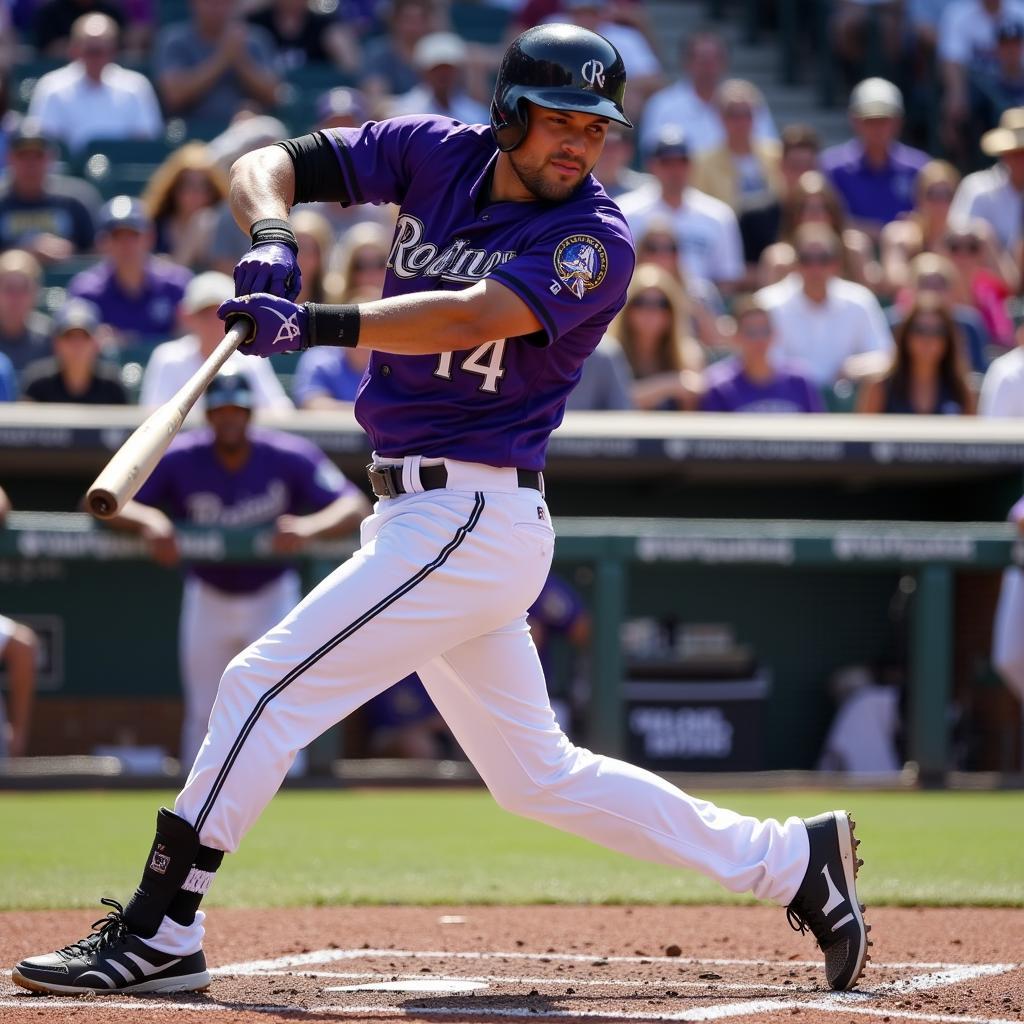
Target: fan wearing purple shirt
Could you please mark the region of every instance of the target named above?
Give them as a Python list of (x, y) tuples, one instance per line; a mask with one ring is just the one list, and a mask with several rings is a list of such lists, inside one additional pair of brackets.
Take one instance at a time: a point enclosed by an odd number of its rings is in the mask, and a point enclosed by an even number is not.
[(849, 115), (856, 137), (821, 153), (821, 168), (843, 199), (850, 217), (859, 227), (876, 237), (884, 225), (914, 208), (914, 187), (918, 173), (930, 159), (928, 154), (898, 142), (903, 123), (904, 105), (901, 91), (892, 83), (880, 78), (869, 78), (859, 83), (850, 94)]
[[(838, 810), (809, 819), (758, 820), (698, 800), (644, 769), (573, 745), (556, 723), (525, 614), (546, 581), (555, 545), (542, 474), (548, 442), (587, 358), (622, 305), (634, 263), (633, 243), (621, 213), (592, 175), (611, 121), (630, 126), (623, 109), (626, 78), (622, 57), (603, 36), (569, 24), (543, 24), (513, 39), (499, 67), (489, 126), (417, 115), (315, 133), (247, 154), (232, 166), (231, 209), (254, 243), (235, 269), (236, 297), (220, 306), (224, 319), (247, 318), (251, 334), (241, 350), (256, 357), (326, 345), (372, 352), (354, 407), (375, 451), (368, 475), (378, 501), (362, 528), (362, 546), (273, 628), (231, 661), (222, 678), (204, 743), (172, 811), (162, 808), (141, 884), (124, 910), (115, 902), (103, 942), (20, 962), (11, 975), (15, 984), (50, 992), (58, 959), (60, 992), (130, 990), (140, 983), (125, 962), (146, 961), (146, 991), (199, 990), (211, 984), (202, 948), (204, 914), (198, 909), (226, 852), (235, 850), (281, 784), (297, 750), (412, 670), (497, 801), (506, 808), (639, 858), (700, 871), (732, 890), (789, 905), (789, 921), (814, 934), (825, 953), (827, 982), (836, 989), (853, 987), (867, 959), (867, 933), (855, 887), (855, 842), (848, 814)], [(286, 218), (294, 202), (398, 203), (399, 212), (381, 300), (342, 305), (298, 304), (297, 248)]]
[(738, 300), (735, 310), (737, 351), (735, 355), (712, 365), (705, 372), (705, 390), (699, 406), (702, 412), (784, 413), (824, 412), (824, 405), (819, 391), (809, 379), (793, 369), (772, 365), (771, 350), (774, 340), (774, 331), (769, 311), (752, 298)]
[[(282, 555), (298, 552), (312, 539), (347, 535), (355, 530), (370, 508), (364, 496), (312, 443), (281, 432), (254, 428), (249, 424), (255, 397), (247, 377), (236, 371), (223, 370), (209, 385), (206, 395), (207, 427), (178, 436), (137, 495), (113, 524), (141, 533), (148, 541), (153, 559), (163, 566), (176, 566), (180, 559), (174, 523), (230, 529), (264, 527), (272, 530), (271, 548)], [(219, 681), (226, 666), (245, 646), (283, 618), (300, 599), (299, 580), (295, 566), (285, 561), (247, 564), (187, 564), (179, 629), (179, 655), (185, 703), (180, 756), (183, 765), (190, 765), (202, 743)]]

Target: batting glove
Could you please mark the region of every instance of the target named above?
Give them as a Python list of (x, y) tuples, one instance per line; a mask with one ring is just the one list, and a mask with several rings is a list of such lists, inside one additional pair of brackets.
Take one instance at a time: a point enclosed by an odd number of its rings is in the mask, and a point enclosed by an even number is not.
[(297, 245), (294, 234), (286, 220), (264, 219), (253, 224), (251, 230), (252, 247), (239, 261), (234, 270), (235, 296), (247, 295), (259, 292), (281, 296), (294, 300), (298, 295), (301, 288), (301, 274), (297, 259)]
[(249, 336), (239, 349), (243, 354), (266, 357), (280, 353), (299, 351), (309, 347), (310, 338), (308, 310), (305, 305), (298, 305), (284, 298), (266, 293), (256, 293), (227, 300), (218, 307), (217, 313), (228, 328), (240, 318), (249, 320)]

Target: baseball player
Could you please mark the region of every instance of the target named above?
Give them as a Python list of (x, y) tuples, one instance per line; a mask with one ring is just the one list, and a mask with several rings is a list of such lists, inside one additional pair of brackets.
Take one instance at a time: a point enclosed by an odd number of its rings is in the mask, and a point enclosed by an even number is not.
[[(256, 398), (248, 376), (234, 369), (224, 370), (210, 383), (205, 395), (208, 427), (179, 436), (133, 500), (113, 523), (145, 535), (155, 561), (170, 567), (180, 561), (174, 521), (209, 527), (274, 527), (272, 547), (279, 552), (297, 552), (309, 539), (352, 533), (371, 510), (365, 497), (313, 444), (282, 432), (251, 428), (249, 422)], [(203, 741), (221, 674), (236, 654), (284, 617), (300, 599), (299, 575), (293, 566), (284, 563), (254, 564), (194, 564), (187, 568), (179, 626), (179, 655), (184, 693), (184, 713), (180, 757), (190, 767)]]
[[(368, 473), (379, 502), (362, 527), (362, 547), (266, 634), (231, 661), (222, 679), (205, 742), (173, 810), (162, 808), (139, 886), (125, 909), (116, 903), (97, 932), (74, 946), (18, 963), (12, 978), (21, 986), (49, 992), (195, 991), (208, 986), (200, 905), (226, 852), (234, 851), (277, 789), (297, 749), (397, 679), (415, 670), (460, 744), (501, 806), (637, 857), (703, 872), (731, 890), (787, 905), (792, 925), (812, 931), (825, 953), (827, 981), (837, 990), (853, 987), (867, 958), (867, 930), (855, 889), (856, 843), (845, 811), (808, 819), (758, 820), (697, 800), (646, 770), (573, 746), (556, 725), (524, 613), (546, 580), (555, 542), (541, 479), (547, 443), (584, 362), (621, 306), (634, 263), (632, 240), (621, 214), (591, 175), (610, 122), (624, 123), (625, 72), (618, 53), (603, 37), (573, 26), (549, 23), (515, 38), (499, 68), (489, 127), (418, 115), (315, 133), (250, 153), (233, 167), (231, 194), (235, 218), (251, 232), (253, 247), (236, 266), (236, 297), (220, 313), (252, 321), (247, 353), (258, 356), (322, 345), (364, 348), (373, 353), (354, 408), (376, 451)], [(383, 299), (355, 305), (297, 305), (296, 259), (286, 218), (294, 202), (399, 203)]]

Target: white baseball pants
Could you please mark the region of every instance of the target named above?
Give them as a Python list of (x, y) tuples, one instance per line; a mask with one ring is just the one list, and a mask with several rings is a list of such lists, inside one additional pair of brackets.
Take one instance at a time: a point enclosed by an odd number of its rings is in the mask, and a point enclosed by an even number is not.
[(648, 771), (574, 746), (558, 728), (551, 711), (542, 670), (525, 623), (525, 610), (541, 589), (550, 567), (555, 538), (546, 505), (538, 491), (518, 487), (514, 471), (447, 461), (450, 487), (381, 500), (363, 525), (361, 549), (314, 590), (276, 626), (232, 660), (221, 681), (207, 737), (174, 810), (196, 826), (203, 844), (232, 852), (279, 787), (297, 750), (396, 680), (415, 670), (499, 805), (639, 858), (703, 872), (729, 889), (788, 904), (798, 888), (809, 860), (806, 831), (799, 819), (759, 821), (695, 799)]
[(182, 678), (184, 703), (180, 756), (182, 766), (191, 766), (205, 738), (220, 679), (233, 657), (279, 622), (298, 602), (300, 595), (298, 574), (290, 570), (257, 591), (243, 594), (226, 593), (192, 575), (185, 580), (179, 624), (179, 662)]

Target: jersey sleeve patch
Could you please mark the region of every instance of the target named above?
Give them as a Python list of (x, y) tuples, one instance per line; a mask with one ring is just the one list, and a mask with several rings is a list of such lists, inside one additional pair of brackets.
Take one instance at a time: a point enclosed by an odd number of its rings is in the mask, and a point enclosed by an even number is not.
[(586, 294), (600, 286), (607, 273), (609, 265), (608, 255), (604, 245), (595, 237), (588, 234), (574, 234), (563, 239), (555, 248), (553, 260), (556, 277), (581, 301)]

